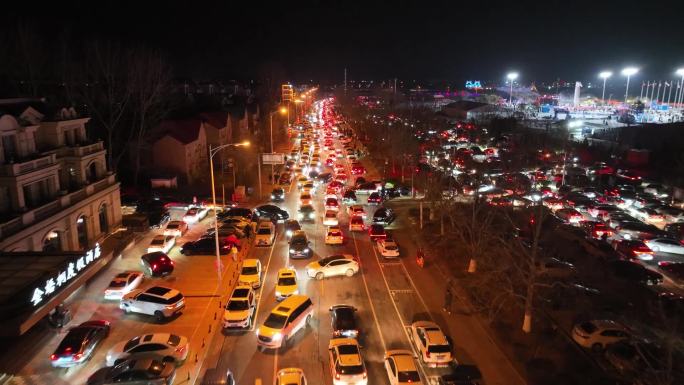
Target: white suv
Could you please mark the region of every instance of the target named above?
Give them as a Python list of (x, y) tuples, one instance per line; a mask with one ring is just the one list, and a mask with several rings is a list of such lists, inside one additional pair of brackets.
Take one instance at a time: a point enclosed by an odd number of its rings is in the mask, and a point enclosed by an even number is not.
[(223, 318), (223, 328), (247, 328), (251, 327), (255, 312), (256, 306), (256, 295), (251, 286), (244, 285), (235, 287), (229, 300), (225, 308)]
[(137, 336), (127, 341), (123, 341), (116, 344), (106, 353), (106, 366), (114, 366), (127, 359), (149, 358), (158, 359), (167, 362), (181, 363), (187, 358), (189, 350), (189, 342), (187, 338), (182, 336), (166, 333), (158, 333), (139, 336)]
[(255, 289), (261, 286), (262, 273), (261, 264), (260, 260), (256, 259), (245, 259), (243, 262), (242, 269), (238, 278), (238, 284), (243, 285), (250, 286)]
[(416, 321), (411, 326), (411, 339), (416, 349), (419, 353), (422, 361), (430, 367), (444, 366), (448, 366), (452, 360), (451, 347), (445, 335), (441, 330), (439, 326), (433, 322), (427, 321)]
[(264, 221), (259, 224), (255, 237), (254, 242), (256, 246), (268, 246), (272, 245), (275, 240), (275, 235), (276, 229), (272, 222), (268, 221)]
[(144, 290), (135, 290), (125, 295), (118, 306), (127, 313), (137, 313), (155, 316), (157, 321), (161, 321), (178, 313), (185, 307), (184, 296), (177, 290), (160, 286), (154, 286)]
[(356, 339), (350, 338), (332, 338), (329, 343), (329, 360), (331, 374), (334, 385), (368, 385), (367, 373), (363, 359), (360, 353), (360, 347)]

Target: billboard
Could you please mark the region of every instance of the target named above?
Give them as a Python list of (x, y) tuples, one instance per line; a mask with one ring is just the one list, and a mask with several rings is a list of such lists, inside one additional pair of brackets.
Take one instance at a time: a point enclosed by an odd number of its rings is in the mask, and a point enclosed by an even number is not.
[(262, 158), (262, 164), (267, 165), (271, 165), (284, 164), (285, 162), (285, 158), (283, 153), (263, 153), (265, 154), (261, 154)]

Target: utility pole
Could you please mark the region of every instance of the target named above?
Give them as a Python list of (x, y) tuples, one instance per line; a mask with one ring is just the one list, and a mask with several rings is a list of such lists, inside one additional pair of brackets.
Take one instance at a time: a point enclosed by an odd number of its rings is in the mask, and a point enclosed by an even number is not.
[(346, 95), (347, 89), (347, 68), (344, 68), (344, 92)]
[(397, 86), (397, 78), (394, 78), (394, 93), (396, 96)]

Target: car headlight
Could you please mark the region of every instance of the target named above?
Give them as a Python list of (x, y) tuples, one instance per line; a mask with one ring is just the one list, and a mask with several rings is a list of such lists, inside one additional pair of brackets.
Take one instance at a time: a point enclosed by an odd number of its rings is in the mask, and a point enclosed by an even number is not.
[(303, 252), (309, 252), (310, 250), (308, 247), (306, 248), (304, 248)]
[(294, 253), (296, 250), (291, 248), (290, 250), (289, 248), (289, 251), (290, 253)]
[(281, 292), (276, 290), (275, 293), (275, 294), (277, 297), (281, 296)]
[(293, 293), (293, 295), (299, 295), (299, 291), (297, 288)]
[(271, 195), (271, 199), (274, 199), (275, 197), (272, 193)]
[(274, 341), (278, 341), (282, 338), (282, 334), (279, 332), (275, 333), (272, 337), (273, 342)]
[(298, 213), (298, 218), (302, 219), (303, 218), (303, 214), (302, 213)]
[(286, 234), (288, 237), (292, 235), (292, 230), (286, 230)]
[(311, 219), (315, 218), (314, 217), (314, 214), (313, 213), (309, 213), (308, 217)]

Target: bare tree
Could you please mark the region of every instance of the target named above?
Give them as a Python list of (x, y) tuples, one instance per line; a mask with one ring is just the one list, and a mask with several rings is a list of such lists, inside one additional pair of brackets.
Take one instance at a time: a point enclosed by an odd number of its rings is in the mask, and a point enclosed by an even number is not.
[(469, 273), (477, 273), (479, 259), (491, 250), (495, 236), (492, 231), (492, 226), (495, 216), (493, 212), (477, 198), (473, 203), (456, 206), (449, 217), (452, 233), (456, 238), (465, 248), (469, 259), (468, 270)]

